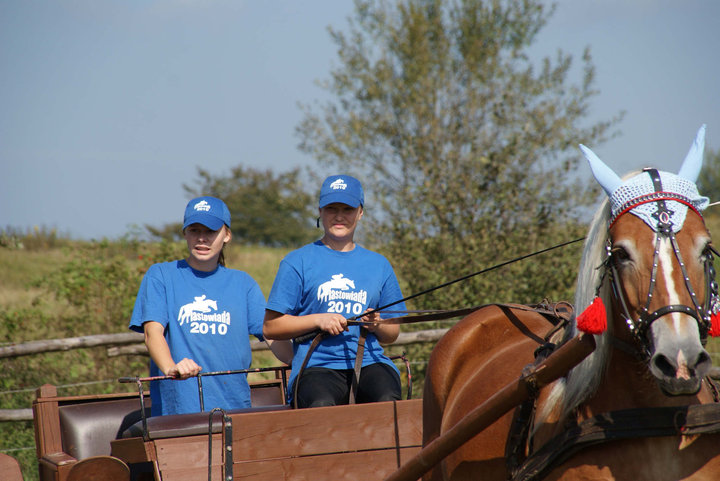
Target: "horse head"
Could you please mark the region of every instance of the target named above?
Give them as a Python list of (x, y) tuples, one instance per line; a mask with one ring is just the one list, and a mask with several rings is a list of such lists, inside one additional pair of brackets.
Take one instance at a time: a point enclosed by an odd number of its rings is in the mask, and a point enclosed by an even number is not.
[(714, 280), (713, 251), (701, 212), (709, 203), (707, 198), (699, 195), (695, 182), (702, 166), (705, 126), (702, 125), (678, 175), (650, 168), (622, 180), (588, 148), (581, 145), (581, 149), (589, 162), (594, 176), (608, 196), (605, 221), (604, 254), (596, 283), (596, 294), (612, 307), (607, 314), (609, 343), (626, 351), (631, 351), (648, 362), (648, 367), (662, 391), (669, 395), (687, 395), (697, 393), (711, 366), (711, 359), (704, 345), (712, 324), (711, 318), (717, 303), (717, 285)]

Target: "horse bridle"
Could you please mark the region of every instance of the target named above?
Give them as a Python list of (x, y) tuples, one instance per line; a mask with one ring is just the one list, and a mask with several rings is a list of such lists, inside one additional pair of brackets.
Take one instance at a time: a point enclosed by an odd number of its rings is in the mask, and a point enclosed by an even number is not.
[[(655, 249), (653, 259), (650, 283), (645, 305), (639, 312), (637, 321), (630, 314), (617, 271), (617, 263), (614, 257), (612, 242), (609, 237), (606, 245), (607, 255), (603, 277), (609, 272), (609, 276), (614, 296), (619, 302), (628, 327), (634, 338), (642, 347), (644, 356), (649, 356), (647, 332), (654, 321), (668, 313), (679, 312), (692, 316), (698, 323), (702, 344), (706, 343), (711, 324), (711, 315), (718, 307), (718, 285), (715, 281), (715, 272), (712, 253), (719, 254), (711, 246), (705, 254), (704, 266), (706, 286), (706, 296), (704, 304), (700, 305), (683, 261), (673, 228), (672, 213), (665, 201), (670, 200), (682, 203), (701, 215), (688, 198), (678, 194), (663, 192), (660, 174), (655, 168), (644, 169), (652, 179), (654, 192), (630, 200), (618, 210), (618, 214), (611, 219), (610, 228), (619, 217), (640, 205), (650, 202), (657, 202), (658, 206), (657, 212), (653, 216), (657, 221)], [(650, 306), (656, 281), (660, 244), (662, 238), (669, 239), (675, 256), (680, 266), (686, 288), (694, 306), (680, 304), (666, 305), (650, 313)]]

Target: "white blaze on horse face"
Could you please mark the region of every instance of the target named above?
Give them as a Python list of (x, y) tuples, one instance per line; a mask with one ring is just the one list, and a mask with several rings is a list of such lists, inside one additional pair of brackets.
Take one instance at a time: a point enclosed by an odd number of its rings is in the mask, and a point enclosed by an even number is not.
[[(681, 304), (675, 283), (673, 277), (673, 266), (674, 252), (669, 238), (663, 236), (660, 241), (658, 261), (658, 278), (662, 277), (664, 279), (668, 298), (666, 305), (676, 305)], [(673, 321), (673, 325), (675, 332), (681, 332), (681, 327), (680, 323), (683, 316), (679, 312), (674, 312), (670, 314)]]
[(679, 379), (683, 379), (688, 380), (691, 378), (690, 373), (688, 366), (687, 360), (682, 350), (678, 351), (677, 362), (678, 369), (677, 370), (676, 377)]

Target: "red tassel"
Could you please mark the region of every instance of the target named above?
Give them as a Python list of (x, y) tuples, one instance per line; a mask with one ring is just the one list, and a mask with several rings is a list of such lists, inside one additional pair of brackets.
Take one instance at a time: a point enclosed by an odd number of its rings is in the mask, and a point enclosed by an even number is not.
[(576, 319), (577, 328), (582, 331), (591, 334), (601, 334), (606, 330), (607, 326), (606, 310), (603, 302), (600, 297), (595, 297), (593, 301)]
[(711, 314), (711, 324), (709, 332), (710, 336), (715, 337), (716, 337), (720, 336), (720, 312), (716, 313)]

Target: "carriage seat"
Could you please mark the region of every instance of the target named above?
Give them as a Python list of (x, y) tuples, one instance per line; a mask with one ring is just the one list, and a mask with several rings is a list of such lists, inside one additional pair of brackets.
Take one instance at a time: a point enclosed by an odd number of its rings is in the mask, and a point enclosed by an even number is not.
[[(156, 439), (203, 434), (207, 434), (209, 426), (209, 416), (211, 409), (207, 409), (206, 412), (149, 417), (147, 421), (148, 435), (150, 439)], [(281, 380), (276, 380), (251, 382), (251, 408), (227, 410), (226, 414), (272, 411), (291, 409), (289, 405), (284, 403), (284, 392)], [(121, 438), (143, 437), (142, 419), (138, 419), (135, 423), (125, 429), (121, 434)], [(222, 417), (220, 413), (215, 413), (213, 419), (213, 433), (220, 433), (222, 426)]]
[[(58, 410), (61, 433), (63, 452), (78, 460), (96, 456), (106, 456), (111, 454), (110, 441), (117, 439), (130, 426), (141, 419), (140, 405), (138, 397), (128, 399), (108, 400), (75, 404), (59, 405)], [(146, 415), (150, 415), (150, 400), (146, 399), (145, 409)]]
[[(204, 412), (155, 416), (147, 419), (148, 439), (155, 439), (170, 438), (195, 435), (208, 434), (210, 410)], [(241, 409), (225, 410), (228, 415), (232, 414), (274, 411), (291, 409), (291, 405), (283, 404), (260, 406)], [(121, 434), (121, 438), (143, 437), (143, 431), (142, 420), (139, 421), (130, 426)], [(223, 425), (221, 413), (217, 412), (213, 414), (212, 433), (220, 433)]]

